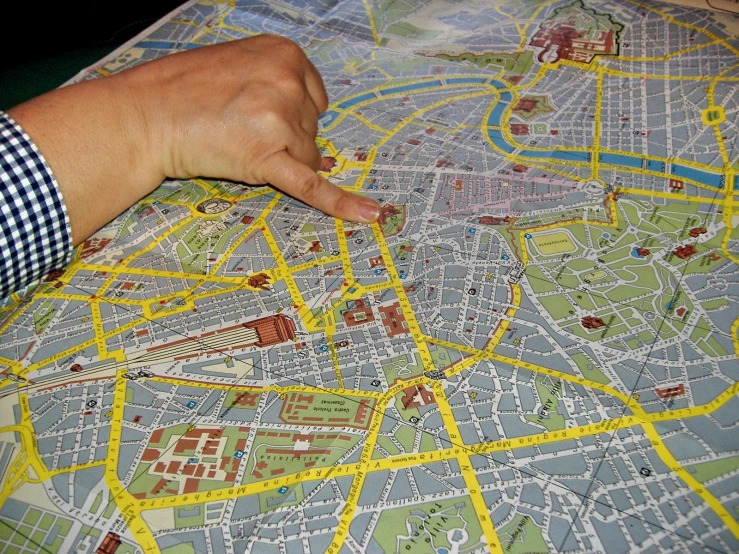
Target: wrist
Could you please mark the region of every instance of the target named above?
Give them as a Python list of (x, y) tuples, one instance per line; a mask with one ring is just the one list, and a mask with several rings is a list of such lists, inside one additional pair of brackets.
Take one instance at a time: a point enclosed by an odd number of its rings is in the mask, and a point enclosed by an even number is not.
[(7, 112), (24, 128), (46, 159), (60, 188), (69, 217), (74, 244), (78, 244), (152, 190), (161, 182), (163, 176), (152, 155), (149, 137), (141, 132), (146, 124), (136, 95), (126, 93), (123, 81), (111, 78), (102, 78), (57, 89), (13, 108)]
[(116, 132), (122, 153), (125, 157), (125, 166), (131, 178), (132, 184), (141, 188), (137, 191), (144, 196), (156, 188), (166, 177), (162, 154), (164, 150), (159, 121), (161, 111), (156, 109), (152, 91), (138, 85), (125, 73), (105, 78), (112, 104), (116, 108), (112, 125)]

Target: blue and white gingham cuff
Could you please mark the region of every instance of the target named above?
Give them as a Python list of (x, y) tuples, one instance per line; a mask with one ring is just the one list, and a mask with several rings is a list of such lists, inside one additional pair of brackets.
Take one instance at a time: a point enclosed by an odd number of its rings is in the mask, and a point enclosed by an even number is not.
[(0, 110), (0, 295), (1, 299), (55, 270), (68, 264), (72, 256), (73, 246), (69, 220), (60, 190), (49, 166), (30, 138), (10, 116)]

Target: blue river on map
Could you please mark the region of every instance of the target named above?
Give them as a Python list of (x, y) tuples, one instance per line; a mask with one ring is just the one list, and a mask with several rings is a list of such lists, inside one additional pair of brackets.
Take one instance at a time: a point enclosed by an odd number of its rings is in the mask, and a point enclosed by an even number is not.
[[(592, 160), (592, 154), (585, 150), (534, 150), (516, 147), (507, 142), (500, 129), (503, 116), (512, 99), (511, 92), (505, 92), (500, 95), (499, 101), (491, 111), (487, 121), (488, 137), (495, 146), (505, 153), (536, 159), (549, 159), (565, 161), (588, 162)], [(650, 171), (687, 179), (715, 188), (720, 189), (724, 186), (724, 175), (676, 163), (670, 163), (670, 170), (668, 174), (665, 162), (629, 154), (611, 153), (601, 153), (598, 160), (605, 164), (631, 169), (646, 169)], [(343, 110), (363, 102), (384, 96), (448, 85), (481, 84), (488, 83), (499, 89), (507, 89), (508, 85), (495, 79), (479, 77), (451, 77), (449, 78), (398, 86), (363, 94), (340, 102), (336, 107)], [(331, 109), (319, 118), (324, 126), (330, 125), (341, 114)], [(739, 174), (734, 179), (734, 190), (739, 189)]]

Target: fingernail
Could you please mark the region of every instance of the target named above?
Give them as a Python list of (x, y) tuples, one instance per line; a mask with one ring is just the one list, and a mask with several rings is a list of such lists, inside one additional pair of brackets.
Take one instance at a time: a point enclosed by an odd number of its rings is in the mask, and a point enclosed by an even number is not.
[(358, 211), (359, 217), (362, 222), (369, 223), (375, 222), (378, 218), (380, 213), (380, 205), (375, 201), (368, 198), (363, 198), (358, 205)]

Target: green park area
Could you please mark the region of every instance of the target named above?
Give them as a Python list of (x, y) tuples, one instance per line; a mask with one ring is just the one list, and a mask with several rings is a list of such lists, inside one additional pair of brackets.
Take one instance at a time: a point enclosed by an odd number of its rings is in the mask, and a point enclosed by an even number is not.
[(394, 207), (397, 213), (387, 216), (381, 226), (383, 233), (386, 237), (394, 236), (400, 232), (404, 226), (406, 221), (406, 205), (398, 205)]
[(320, 393), (304, 392), (302, 393), (289, 393), (285, 399), (279, 414), (280, 420), (285, 423), (295, 425), (323, 426), (336, 427), (367, 428), (372, 420), (373, 410), (376, 400), (372, 398), (342, 398), (332, 393)]
[(600, 369), (587, 358), (587, 356), (581, 353), (577, 353), (572, 355), (571, 354), (571, 359), (576, 363), (582, 374), (587, 379), (603, 384), (608, 384), (610, 380)]
[(406, 241), (395, 245), (392, 248), (393, 257), (394, 261), (398, 261), (402, 262), (406, 261), (409, 256), (410, 251), (414, 248), (410, 242)]
[(733, 471), (739, 469), (739, 455), (730, 457), (686, 466), (687, 469), (699, 482), (704, 483)]
[(484, 52), (477, 53), (469, 52), (465, 52), (455, 55), (442, 53), (436, 54), (435, 57), (450, 61), (471, 63), (482, 69), (490, 68), (495, 69), (502, 70), (510, 74), (522, 75), (529, 72), (533, 63), (533, 52), (528, 50), (521, 52), (506, 53)]
[[(154, 190), (147, 198), (147, 200), (164, 202), (168, 201), (175, 202), (179, 202), (196, 205), (213, 195), (212, 193), (196, 183), (192, 181), (180, 181)], [(218, 186), (218, 181), (205, 181), (209, 184), (214, 187)], [(141, 208), (137, 208), (137, 212), (141, 209), (147, 209), (145, 204)]]
[(709, 356), (713, 357), (718, 356), (724, 356), (728, 353), (712, 334), (712, 327), (705, 318), (701, 317), (696, 323), (693, 331), (690, 336), (690, 342), (694, 344)]
[(42, 334), (56, 313), (57, 311), (57, 306), (55, 302), (51, 300), (44, 300), (38, 307), (34, 308), (33, 313), (34, 329), (36, 334), (38, 335)]
[[(161, 432), (156, 440), (149, 440), (148, 448), (157, 449), (161, 455), (165, 452), (183, 463), (188, 463), (189, 459), (195, 457), (199, 458), (199, 463), (220, 463), (219, 459), (215, 457), (208, 459), (200, 457), (193, 448), (184, 449), (175, 455), (168, 448), (172, 438), (179, 440), (190, 440), (186, 435), (189, 431), (196, 431), (200, 429), (206, 429), (210, 432), (208, 436), (211, 443), (225, 441), (222, 458), (226, 458), (230, 464), (237, 449), (237, 441), (246, 438), (246, 432), (238, 427), (217, 428), (205, 427), (197, 427), (193, 429), (185, 423), (156, 430)], [(134, 495), (139, 494), (146, 498), (161, 498), (178, 492), (179, 484), (175, 483), (162, 487), (160, 483), (165, 476), (159, 473), (149, 472), (153, 463), (139, 461), (129, 488), (129, 492)], [(234, 483), (200, 477), (197, 491), (215, 490), (231, 486)], [(177, 447), (171, 446), (172, 450)]]
[(442, 370), (456, 363), (463, 358), (463, 354), (456, 350), (435, 344), (431, 344), (429, 348), (431, 356), (435, 369)]
[(175, 529), (184, 529), (204, 525), (205, 519), (205, 503), (198, 503), (200, 504), (195, 504), (173, 508), (174, 512)]
[(542, 531), (536, 524), (530, 516), (524, 516), (517, 514), (512, 521), (500, 528), (497, 532), (503, 551), (507, 554), (547, 554), (549, 550), (543, 538)]
[(558, 413), (559, 401), (561, 394), (562, 382), (558, 379), (553, 379), (549, 376), (537, 375), (535, 385), (541, 404), (538, 408), (538, 413), (524, 416), (527, 420), (533, 423), (544, 426), (547, 430), (551, 432), (560, 430), (566, 428), (564, 417)]
[(175, 545), (165, 548), (161, 550), (162, 554), (199, 554), (191, 540), (187, 542), (181, 542)]
[(152, 314), (159, 314), (160, 316), (167, 312), (171, 312), (179, 310), (187, 304), (184, 298), (180, 297), (175, 297), (164, 301), (160, 300), (149, 303), (149, 308)]
[(304, 497), (303, 485), (299, 482), (291, 486), (279, 488), (264, 492), (258, 493), (259, 504), (261, 513), (265, 513), (278, 508), (283, 508), (296, 505), (303, 501)]
[(177, 257), (185, 273), (205, 273), (208, 266), (216, 263), (208, 260), (225, 252), (233, 238), (240, 236), (246, 228), (244, 225), (227, 225), (217, 217), (201, 217), (191, 224), (177, 230), (172, 236), (171, 243), (176, 245)]
[(136, 230), (137, 226), (143, 223), (148, 227), (154, 225), (146, 218), (153, 218), (155, 222), (159, 217), (152, 209), (152, 204), (159, 203), (158, 209), (161, 210), (173, 207), (166, 203), (181, 203), (194, 206), (211, 196), (211, 192), (191, 181), (185, 181), (174, 183), (166, 183), (156, 189), (139, 205), (134, 208), (122, 226), (121, 238)]
[(439, 552), (442, 547), (449, 552), (471, 552), (483, 549), (482, 533), (476, 514), (469, 497), (460, 497), (452, 499), (442, 500), (382, 511), (373, 536), (383, 552), (400, 552), (410, 554), (426, 554), (430, 552)]
[(260, 393), (256, 392), (249, 392), (243, 391), (229, 390), (223, 402), (220, 417), (224, 417), (228, 413), (230, 419), (237, 420), (248, 421), (254, 418), (246, 416), (249, 412), (253, 413), (256, 409), (260, 400)]
[(412, 3), (402, 2), (398, 2), (395, 0), (377, 0), (370, 3), (371, 13), (375, 26), (378, 30), (394, 23), (406, 17), (415, 11), (416, 7)]
[[(62, 544), (72, 528), (72, 521), (50, 513), (43, 513), (38, 508), (29, 507), (21, 519), (19, 524), (12, 524), (0, 525), (0, 550), (4, 553), (37, 552), (39, 545), (43, 545), (44, 549), (50, 552), (59, 552)], [(46, 540), (49, 535), (54, 535), (54, 540), (47, 544)], [(96, 531), (97, 537), (100, 531)], [(28, 550), (23, 550), (24, 546)]]
[[(407, 22), (397, 22), (387, 27), (385, 32), (389, 35), (393, 35), (405, 38), (408, 38), (420, 40), (432, 40), (440, 36), (442, 32), (437, 30), (425, 29), (416, 26)], [(387, 38), (382, 38), (380, 44), (383, 45), (387, 44), (388, 40)]]
[(730, 305), (728, 299), (724, 298), (715, 298), (715, 299), (703, 301), (701, 305), (705, 311), (711, 311), (720, 310)]
[(341, 432), (324, 431), (311, 433), (309, 440), (303, 433), (261, 430), (257, 434), (248, 457), (248, 462), (242, 483), (247, 484), (316, 468), (328, 467), (335, 464), (362, 438), (360, 435)]
[(382, 362), (382, 368), (386, 381), (389, 386), (393, 386), (398, 379), (405, 380), (421, 375), (424, 369), (415, 352), (408, 352)]
[(576, 22), (577, 31), (584, 39), (591, 40), (597, 40), (604, 32), (613, 31), (614, 35), (614, 42), (618, 43), (620, 35), (624, 28), (623, 24), (619, 22), (609, 13), (600, 12), (586, 5), (581, 0), (566, 4), (556, 9), (552, 14), (549, 20), (569, 24)]
[[(377, 443), (389, 452), (396, 454), (407, 454), (411, 452), (427, 452), (438, 449), (434, 441), (434, 437), (428, 433), (421, 433), (421, 442), (416, 449), (413, 442), (416, 440), (416, 430), (413, 425), (400, 425), (394, 435), (395, 441), (401, 445), (402, 451), (398, 448), (397, 444), (386, 435), (381, 435), (378, 439)], [(373, 458), (382, 458), (378, 451), (374, 453)], [(418, 412), (418, 410), (409, 410), (414, 411)]]
[(544, 294), (553, 292), (557, 290), (557, 286), (552, 283), (552, 279), (545, 274), (538, 265), (530, 264), (526, 267), (526, 276), (535, 294)]
[[(404, 407), (403, 399), (407, 397), (405, 391), (402, 391), (395, 396), (395, 405), (389, 408), (390, 416), (394, 421), (407, 423), (405, 424), (394, 425), (395, 429), (394, 434), (383, 434), (378, 437), (378, 445), (386, 450), (392, 455), (404, 453), (433, 451), (437, 449), (433, 436), (426, 432), (421, 432), (418, 448), (415, 444), (417, 433), (417, 423), (421, 420), (422, 414), (418, 407)], [(378, 450), (373, 453), (373, 459), (384, 457)]]
[[(385, 433), (378, 436), (377, 444), (391, 455), (415, 452), (424, 452), (436, 450), (437, 446), (432, 435), (426, 432), (421, 432), (418, 448), (415, 444), (418, 430), (417, 423), (421, 420), (422, 414), (418, 407), (404, 407), (403, 399), (406, 398), (406, 392), (402, 391), (395, 396), (395, 404), (389, 408), (389, 416), (396, 422), (403, 422), (393, 426), (395, 430), (391, 433)], [(385, 456), (379, 451), (375, 451), (372, 459), (380, 459)]]
[[(379, 435), (377, 441), (377, 448), (383, 448), (390, 456), (394, 456), (403, 453), (398, 446), (393, 440), (392, 438), (386, 435)], [(384, 459), (386, 455), (378, 449), (376, 449), (373, 453), (372, 459)]]
[(600, 341), (615, 338), (630, 330), (618, 313), (609, 310), (605, 310), (601, 312), (594, 312), (594, 316), (600, 318), (606, 325), (596, 329), (586, 329), (579, 320), (577, 322), (567, 327), (568, 331), (584, 339), (591, 341)]
[(90, 512), (94, 514), (98, 511), (102, 503), (103, 497), (103, 493), (101, 490), (96, 496), (94, 500), (90, 509)]
[[(666, 250), (666, 245), (694, 241), (689, 235), (690, 230), (705, 224), (700, 204), (675, 202), (666, 207), (641, 199), (622, 198), (618, 202), (618, 226), (602, 227), (590, 224), (571, 224), (541, 232), (532, 232), (530, 237), (521, 236), (525, 231), (502, 232), (511, 245), (522, 239), (529, 245), (530, 260), (526, 270), (526, 276), (539, 302), (554, 319), (564, 324), (569, 331), (583, 339), (599, 341), (616, 339), (631, 349), (641, 348), (647, 340), (657, 335), (664, 340), (675, 336), (685, 328), (687, 316), (695, 309), (687, 296), (674, 289), (674, 275), (665, 264), (675, 265), (681, 260)], [(719, 236), (708, 243), (699, 243), (697, 249), (706, 255), (696, 255), (684, 268), (688, 274), (705, 273), (713, 270), (724, 258), (712, 261), (707, 254), (716, 253), (723, 236)], [(723, 355), (724, 350), (715, 338), (706, 336), (702, 341), (696, 336), (697, 345), (710, 356)], [(605, 325), (588, 329), (574, 315), (584, 313), (601, 319)], [(716, 299), (707, 304), (707, 309), (719, 309), (726, 305), (724, 299)], [(648, 324), (652, 330), (629, 335), (630, 330), (644, 325)], [(580, 256), (585, 249), (595, 250), (596, 254), (587, 258)], [(640, 317), (645, 313), (654, 313), (659, 316), (651, 319)], [(649, 249), (647, 254), (636, 253), (636, 247)], [(661, 315), (668, 316), (663, 323)], [(523, 225), (518, 219), (515, 226)]]

